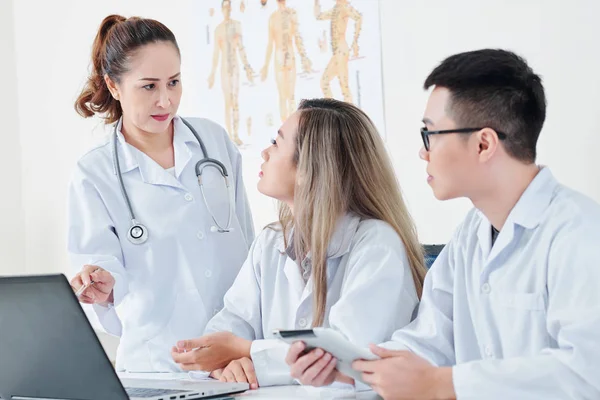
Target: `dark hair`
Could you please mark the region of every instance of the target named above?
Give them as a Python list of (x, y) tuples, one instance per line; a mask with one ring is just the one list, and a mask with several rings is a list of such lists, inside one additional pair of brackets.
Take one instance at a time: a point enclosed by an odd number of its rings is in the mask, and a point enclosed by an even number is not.
[(116, 121), (122, 116), (122, 109), (119, 101), (113, 98), (104, 80), (104, 75), (108, 75), (112, 81), (118, 83), (123, 73), (127, 72), (129, 68), (129, 62), (135, 51), (145, 45), (162, 41), (171, 42), (179, 52), (179, 48), (174, 35), (166, 26), (156, 20), (133, 17), (128, 19), (119, 15), (110, 15), (103, 20), (94, 41), (92, 51), (92, 70), (82, 91), (75, 102), (75, 109), (82, 116), (87, 118), (97, 114), (102, 114), (108, 124)]
[(529, 67), (524, 59), (512, 52), (498, 49), (484, 49), (457, 54), (447, 58), (430, 73), (423, 86), (426, 90), (433, 85), (446, 88), (450, 91), (451, 95), (448, 112), (461, 127), (488, 127), (507, 134), (507, 138), (503, 142), (507, 152), (513, 157), (527, 163), (534, 162), (536, 158), (536, 144), (545, 120), (546, 110), (546, 101), (541, 78)]

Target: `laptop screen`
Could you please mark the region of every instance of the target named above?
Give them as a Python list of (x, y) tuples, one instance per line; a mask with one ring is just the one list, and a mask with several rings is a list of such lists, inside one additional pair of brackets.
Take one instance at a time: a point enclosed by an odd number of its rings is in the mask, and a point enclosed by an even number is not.
[(0, 398), (23, 397), (69, 399), (129, 399), (126, 393), (64, 275), (48, 275), (44, 276), (10, 277), (0, 278)]

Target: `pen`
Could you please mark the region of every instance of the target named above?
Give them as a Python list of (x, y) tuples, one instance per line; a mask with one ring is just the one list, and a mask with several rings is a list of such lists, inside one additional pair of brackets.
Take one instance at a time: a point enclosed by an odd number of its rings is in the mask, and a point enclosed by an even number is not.
[(88, 288), (95, 283), (94, 281), (90, 281), (90, 283), (85, 285), (84, 285), (76, 291), (75, 295), (78, 297)]

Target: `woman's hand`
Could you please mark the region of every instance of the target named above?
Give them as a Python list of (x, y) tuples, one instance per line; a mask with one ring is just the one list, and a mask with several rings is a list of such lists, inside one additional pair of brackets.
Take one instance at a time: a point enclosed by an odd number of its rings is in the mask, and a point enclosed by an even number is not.
[(115, 283), (114, 277), (107, 271), (95, 265), (85, 265), (81, 271), (71, 280), (70, 284), (75, 292), (79, 291), (83, 286), (89, 286), (78, 296), (80, 303), (91, 304), (105, 304), (114, 302), (113, 294), (113, 290)]
[(304, 352), (307, 346), (302, 342), (296, 342), (291, 345), (286, 358), (286, 362), (290, 367), (291, 376), (304, 385), (316, 386), (317, 387), (330, 385), (335, 381), (351, 384), (354, 384), (354, 380), (336, 370), (337, 359), (330, 354), (319, 348), (314, 349), (307, 353)]
[(253, 363), (251, 359), (247, 357), (244, 357), (239, 359), (231, 361), (225, 368), (216, 370), (211, 373), (210, 376), (223, 382), (238, 382), (249, 383), (251, 389), (258, 389), (258, 383)]
[(177, 343), (177, 347), (173, 347), (171, 354), (175, 362), (178, 363), (183, 370), (190, 370), (213, 371), (226, 367), (231, 361), (250, 356), (251, 341), (236, 336), (229, 332), (217, 332), (194, 339), (181, 341)]

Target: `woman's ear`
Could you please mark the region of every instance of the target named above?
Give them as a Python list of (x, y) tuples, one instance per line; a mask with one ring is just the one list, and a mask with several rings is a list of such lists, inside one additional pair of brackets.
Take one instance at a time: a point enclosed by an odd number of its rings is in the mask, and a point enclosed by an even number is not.
[(120, 100), (119, 91), (116, 85), (112, 80), (106, 73), (104, 76), (104, 80), (111, 94), (116, 101)]

